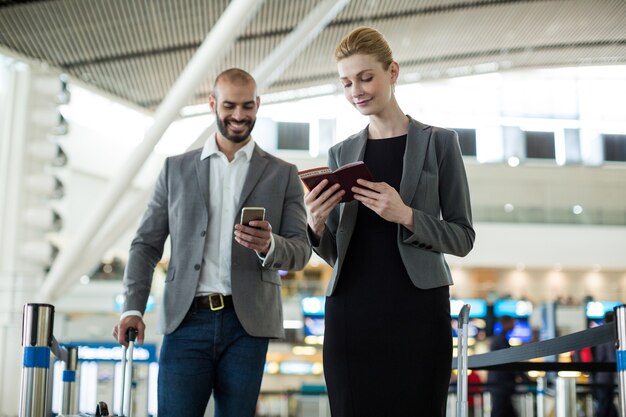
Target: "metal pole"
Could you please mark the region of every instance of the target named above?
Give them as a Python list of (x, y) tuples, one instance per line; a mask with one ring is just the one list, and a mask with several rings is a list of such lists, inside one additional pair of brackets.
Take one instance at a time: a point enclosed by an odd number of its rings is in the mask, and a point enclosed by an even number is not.
[(22, 341), (24, 355), (21, 384), (21, 391), (19, 413), (19, 417), (43, 417), (47, 415), (47, 391), (48, 373), (50, 362), (51, 349), (53, 329), (54, 307), (48, 304), (25, 304), (23, 312)]
[(468, 328), (470, 305), (468, 304), (464, 304), (459, 314), (458, 321), (458, 337), (457, 362), (458, 366), (457, 377), (457, 417), (467, 417), (468, 413), (468, 391), (467, 387), (468, 381), (467, 353), (468, 345)]
[(576, 379), (573, 377), (565, 377), (557, 376), (556, 381), (556, 417), (576, 417)]
[(264, 89), (272, 84), (285, 70), (295, 59), (323, 30), (348, 4), (351, 0), (325, 0), (318, 4), (279, 45), (270, 54), (254, 71), (252, 75), (257, 80), (263, 80), (263, 84), (258, 86), (260, 90)]
[[(319, 4), (302, 20), (261, 63), (255, 69), (252, 74), (256, 81), (259, 94), (263, 93), (288, 67), (299, 55), (302, 51), (308, 47), (331, 21), (346, 7), (350, 0), (328, 0)], [(202, 146), (208, 137), (216, 131), (215, 122), (212, 122), (189, 147), (188, 150), (195, 149)]]
[(76, 391), (76, 373), (78, 361), (78, 347), (67, 347), (67, 357), (65, 361), (65, 369), (63, 372), (63, 391), (61, 409), (61, 414), (66, 415), (72, 415), (76, 413), (76, 398), (77, 400)]
[(622, 416), (626, 416), (626, 306), (622, 305), (617, 307), (614, 309), (615, 313), (617, 330), (616, 356), (616, 360), (618, 375), (618, 382), (620, 414)]

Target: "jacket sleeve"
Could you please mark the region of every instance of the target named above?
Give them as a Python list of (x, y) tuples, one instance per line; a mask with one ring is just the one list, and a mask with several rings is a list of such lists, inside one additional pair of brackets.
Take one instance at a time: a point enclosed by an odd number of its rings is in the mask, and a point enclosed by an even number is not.
[(154, 270), (162, 255), (165, 242), (169, 234), (168, 199), (168, 187), (167, 183), (168, 173), (168, 159), (161, 171), (157, 180), (153, 194), (141, 221), (135, 237), (131, 244), (128, 262), (125, 271), (123, 282), (125, 298), (123, 311), (136, 310), (144, 313), (151, 287)]
[(452, 131), (450, 135), (439, 134), (433, 138), (437, 147), (437, 156), (439, 183), (438, 184), (439, 202), (441, 217), (436, 217), (417, 209), (413, 208), (413, 233), (402, 227), (403, 243), (412, 245), (437, 252), (451, 254), (457, 256), (466, 256), (472, 248), (475, 238), (475, 232), (472, 225), (472, 216), (469, 189), (464, 165), (456, 132)]
[(311, 255), (311, 249), (308, 243), (306, 235), (306, 212), (303, 199), (304, 195), (303, 188), (298, 177), (295, 165), (290, 165), (288, 176), (289, 180), (286, 188), (280, 227), (278, 231), (274, 230), (273, 234), (275, 247), (271, 259), (266, 259), (266, 267), (272, 269), (297, 270), (303, 269), (309, 260)]
[[(315, 252), (331, 266), (334, 267), (337, 257), (337, 250), (336, 233), (340, 218), (340, 208), (342, 203), (340, 203), (332, 210), (326, 222), (324, 231), (319, 239), (317, 239), (312, 230), (307, 226), (307, 236), (312, 247)], [(332, 148), (329, 155), (328, 167), (334, 171), (338, 166)]]

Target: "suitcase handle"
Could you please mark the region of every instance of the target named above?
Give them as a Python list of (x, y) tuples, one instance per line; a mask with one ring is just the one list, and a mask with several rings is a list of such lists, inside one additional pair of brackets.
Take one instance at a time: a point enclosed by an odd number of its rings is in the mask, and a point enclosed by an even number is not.
[(127, 329), (126, 336), (126, 340), (130, 342), (135, 342), (137, 335), (137, 329), (131, 327)]
[(97, 404), (95, 416), (98, 417), (102, 417), (109, 416), (108, 406), (107, 406), (106, 402), (102, 401), (101, 401)]
[(128, 342), (128, 346), (123, 346), (121, 366), (122, 364), (122, 391), (121, 406), (122, 416), (126, 417), (130, 417), (131, 411), (131, 395), (132, 377), (133, 357), (134, 345), (137, 335), (137, 329), (131, 327), (126, 330), (126, 339)]

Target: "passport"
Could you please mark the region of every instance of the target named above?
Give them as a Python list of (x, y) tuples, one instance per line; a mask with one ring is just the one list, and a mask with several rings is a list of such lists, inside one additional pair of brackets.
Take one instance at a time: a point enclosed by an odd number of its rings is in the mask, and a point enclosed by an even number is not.
[(354, 200), (354, 193), (350, 190), (354, 186), (358, 186), (357, 179), (364, 179), (370, 181), (374, 181), (371, 173), (363, 161), (357, 161), (342, 166), (333, 171), (327, 167), (321, 167), (300, 171), (298, 174), (301, 180), (306, 186), (309, 191), (316, 187), (322, 180), (327, 179), (329, 182), (324, 190), (333, 185), (338, 183), (345, 192), (341, 202), (349, 202)]

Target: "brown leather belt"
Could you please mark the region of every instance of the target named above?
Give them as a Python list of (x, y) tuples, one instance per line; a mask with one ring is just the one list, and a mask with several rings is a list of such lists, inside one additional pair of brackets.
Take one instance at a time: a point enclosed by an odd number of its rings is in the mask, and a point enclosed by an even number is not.
[(220, 310), (233, 308), (233, 303), (232, 296), (228, 295), (228, 296), (217, 293), (207, 295), (195, 297), (193, 302), (192, 307), (199, 309), (209, 309), (213, 311), (218, 311)]

